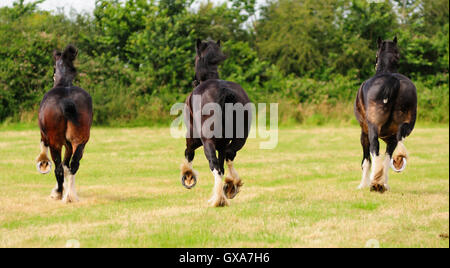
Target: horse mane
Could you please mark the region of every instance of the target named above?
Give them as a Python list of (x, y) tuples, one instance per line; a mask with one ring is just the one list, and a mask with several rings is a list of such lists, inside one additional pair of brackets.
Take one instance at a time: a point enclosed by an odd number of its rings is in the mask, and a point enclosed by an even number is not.
[[(397, 44), (397, 38), (395, 37), (393, 41), (382, 41), (380, 36), (377, 41), (378, 45), (378, 49), (376, 57), (376, 73), (380, 73), (388, 71), (389, 72), (397, 72), (399, 57), (399, 50)], [(389, 57), (387, 61), (387, 57)]]
[(207, 46), (215, 42), (211, 40), (208, 40), (204, 43), (199, 40), (198, 39), (197, 44), (195, 64), (195, 77), (198, 82), (205, 81), (209, 79), (219, 79), (218, 66), (220, 64), (227, 58), (219, 49), (209, 49), (206, 54), (202, 56), (199, 50), (199, 46)]
[(77, 71), (73, 63), (78, 53), (78, 49), (74, 46), (69, 44), (62, 53), (62, 58), (65, 64), (70, 68), (72, 72), (76, 72)]
[[(72, 45), (68, 45), (63, 52), (55, 50), (53, 52), (53, 56), (55, 64), (54, 67), (54, 73), (53, 77), (54, 81), (54, 86), (70, 86), (73, 80), (77, 74), (77, 70), (74, 65), (74, 61), (77, 57), (78, 51), (76, 47)], [(60, 69), (60, 64), (64, 65), (64, 68)], [(55, 75), (58, 70), (59, 70), (57, 78)]]

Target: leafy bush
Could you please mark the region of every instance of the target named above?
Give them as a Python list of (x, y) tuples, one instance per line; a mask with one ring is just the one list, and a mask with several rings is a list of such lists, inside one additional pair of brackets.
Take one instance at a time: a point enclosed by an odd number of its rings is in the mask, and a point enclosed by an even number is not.
[(279, 102), (280, 122), (291, 123), (322, 124), (333, 122), (353, 123), (353, 100), (361, 82), (373, 75), (377, 35), (389, 39), (397, 34), (401, 51), (400, 71), (411, 78), (418, 88), (419, 106), (419, 121), (449, 122), (449, 91), (448, 87), (449, 45), (448, 1), (440, 0), (392, 1), (373, 3), (366, 1), (329, 0), (325, 1), (299, 0), (287, 0), (269, 1), (260, 11), (260, 16), (256, 18), (255, 0), (231, 0), (220, 5), (204, 2), (196, 9), (191, 8), (192, 0), (161, 0), (157, 1), (137, 0), (98, 0), (92, 16), (80, 14), (70, 19), (63, 15), (36, 10), (39, 1), (26, 4), (21, 0), (15, 2), (13, 7), (0, 8), (0, 121), (35, 120), (39, 103), (44, 93), (52, 87), (53, 64), (52, 51), (71, 43), (79, 47), (79, 57), (76, 63), (79, 73), (75, 83), (88, 91), (93, 96), (95, 125), (140, 125), (169, 122), (169, 109), (175, 102), (183, 102), (191, 90), (194, 73), (195, 39), (222, 39), (224, 53), (229, 57), (220, 68), (220, 78), (240, 83), (254, 102)]

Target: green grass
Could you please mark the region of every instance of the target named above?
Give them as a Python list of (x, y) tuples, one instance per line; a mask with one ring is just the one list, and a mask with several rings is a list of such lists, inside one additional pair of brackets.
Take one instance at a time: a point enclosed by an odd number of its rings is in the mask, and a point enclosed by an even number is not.
[(199, 173), (199, 182), (193, 190), (186, 190), (180, 185), (179, 168), (184, 155), (184, 140), (171, 138), (168, 128), (94, 128), (77, 176), (77, 188), (81, 202), (67, 205), (47, 198), (55, 182), (53, 173), (45, 176), (36, 173), (34, 160), (39, 152), (39, 130), (19, 126), (0, 129), (0, 247), (64, 247), (67, 240), (77, 239), (83, 247), (364, 247), (369, 238), (378, 240), (381, 247), (449, 247), (448, 235), (449, 231), (449, 131), (447, 126), (417, 127), (405, 143), (410, 155), (407, 169), (399, 174), (390, 173), (391, 191), (384, 194), (372, 193), (367, 190), (355, 190), (360, 181), (361, 152), (358, 127), (290, 127), (280, 129), (278, 147), (273, 150), (259, 150), (259, 139), (252, 139), (238, 155), (234, 165), (245, 182), (241, 192), (226, 208), (211, 208), (206, 204), (212, 192), (213, 179), (202, 149), (197, 150), (194, 167)]

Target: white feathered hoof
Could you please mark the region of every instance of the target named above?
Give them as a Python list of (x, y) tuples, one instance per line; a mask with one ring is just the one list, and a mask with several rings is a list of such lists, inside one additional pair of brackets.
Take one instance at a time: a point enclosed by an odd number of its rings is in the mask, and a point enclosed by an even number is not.
[(395, 161), (393, 157), (391, 160), (391, 164), (390, 164), (392, 169), (396, 172), (401, 172), (406, 168), (407, 162), (406, 158), (405, 157), (401, 157), (402, 160), (401, 162), (398, 160), (399, 156)]
[(227, 198), (228, 199), (232, 199), (240, 192), (240, 188), (241, 188), (243, 184), (241, 180), (240, 179), (236, 182), (233, 178), (227, 177), (226, 176), (225, 181), (223, 188), (224, 193)]
[(74, 203), (79, 201), (77, 194), (74, 192), (67, 192), (64, 196), (62, 200), (62, 202), (67, 204), (70, 203)]
[(58, 192), (56, 188), (54, 189), (53, 189), (50, 195), (50, 198), (54, 200), (62, 200), (62, 192)]
[(370, 191), (372, 192), (376, 192), (383, 193), (387, 191), (388, 190), (389, 190), (387, 186), (387, 184), (383, 184), (375, 183), (370, 186)]
[(49, 161), (44, 161), (46, 160), (37, 162), (36, 167), (38, 172), (42, 174), (47, 174), (51, 171), (52, 167), (52, 163)]
[(197, 177), (198, 177), (197, 173), (192, 167), (192, 162), (188, 162), (186, 159), (181, 165), (181, 182), (183, 186), (187, 189), (192, 189), (197, 183)]
[(229, 206), (229, 203), (226, 197), (222, 194), (223, 195), (215, 195), (209, 200), (208, 201), (209, 206), (214, 207), (222, 207)]

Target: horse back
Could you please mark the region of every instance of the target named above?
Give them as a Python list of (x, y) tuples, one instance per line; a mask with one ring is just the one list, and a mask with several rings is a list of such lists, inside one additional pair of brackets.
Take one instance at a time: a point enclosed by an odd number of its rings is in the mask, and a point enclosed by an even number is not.
[(205, 101), (212, 102), (217, 102), (223, 95), (231, 93), (234, 97), (234, 100), (232, 100), (232, 103), (241, 103), (245, 105), (250, 102), (250, 100), (247, 94), (243, 88), (238, 84), (234, 82), (217, 79), (210, 79), (203, 82), (196, 87), (191, 95), (202, 95), (202, 104), (203, 102), (203, 95), (205, 100)]

